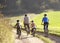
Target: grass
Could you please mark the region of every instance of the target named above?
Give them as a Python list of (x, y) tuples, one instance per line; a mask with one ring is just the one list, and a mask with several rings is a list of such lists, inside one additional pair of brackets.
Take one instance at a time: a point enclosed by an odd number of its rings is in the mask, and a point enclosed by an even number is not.
[[(33, 20), (34, 20), (38, 29), (36, 30), (41, 32), (45, 31), (43, 29), (43, 25), (41, 25), (41, 22), (43, 17), (45, 13), (48, 14), (49, 22), (49, 33), (54, 34), (58, 36), (60, 36), (60, 11), (47, 11), (49, 12), (44, 12), (35, 16), (36, 15), (31, 16), (34, 17), (30, 19)], [(19, 19), (23, 26), (23, 18), (22, 20), (23, 16), (18, 16), (16, 17), (11, 17), (12, 23), (10, 24), (14, 25), (15, 24), (17, 19)], [(48, 39), (50, 38), (45, 38), (45, 37), (37, 35), (37, 37), (41, 38), (43, 40), (47, 43), (52, 43), (52, 40)]]
[[(43, 25), (41, 25), (42, 19), (45, 13), (48, 14), (49, 22), (49, 33), (55, 34), (59, 36), (60, 36), (60, 11), (46, 11), (48, 12), (44, 12), (40, 14), (36, 15), (37, 14), (33, 15), (35, 14), (27, 15), (31, 17), (31, 20), (34, 20), (38, 29), (36, 30), (43, 32), (44, 30), (43, 29)], [(11, 24), (14, 26), (16, 22), (16, 21), (18, 18), (23, 26), (23, 16), (18, 16), (16, 17), (11, 17)]]
[[(20, 23), (23, 27), (23, 23), (24, 15), (20, 16), (12, 17), (10, 17), (11, 21), (11, 25), (14, 26), (16, 24), (16, 20), (20, 20)], [(30, 18), (31, 19), (35, 17), (36, 17), (36, 15), (34, 14), (28, 14), (28, 15)], [(31, 21), (31, 20), (30, 19), (30, 21)], [(34, 17), (33, 17), (33, 16), (34, 16)]]
[[(31, 20), (34, 20), (38, 29), (36, 30), (43, 32), (44, 30), (43, 29), (43, 25), (41, 25), (41, 21), (43, 17), (44, 14), (47, 13), (48, 14), (49, 22), (49, 33), (58, 35), (59, 37), (60, 35), (60, 11), (48, 11), (48, 12), (44, 12), (38, 15), (29, 15), (31, 18)], [(10, 27), (9, 26), (7, 23), (9, 20), (2, 20), (2, 22), (0, 18), (0, 43), (13, 43), (14, 37), (11, 35), (13, 34), (11, 30), (13, 29)], [(16, 16), (18, 17), (14, 17), (8, 18), (12, 20), (10, 21), (11, 25), (13, 25), (14, 26), (16, 22), (16, 21), (18, 18), (23, 26), (23, 16)], [(42, 36), (36, 35), (47, 43), (51, 43), (53, 42), (49, 39)], [(7, 26), (8, 26), (8, 27), (7, 28)]]
[(8, 19), (4, 19), (0, 18), (0, 43), (14, 43), (14, 36), (12, 30), (12, 26), (11, 28), (8, 22)]
[(60, 36), (60, 11), (47, 11), (49, 12), (44, 12), (39, 15), (38, 16), (34, 18), (34, 20), (37, 26), (37, 28), (40, 28), (36, 30), (38, 30), (43, 32), (43, 25), (41, 25), (41, 22), (43, 17), (45, 13), (48, 14), (49, 22), (49, 33), (55, 34)]
[(37, 35), (35, 36), (43, 40), (44, 42), (45, 43), (53, 43), (55, 42), (50, 39), (46, 37), (44, 37), (40, 35)]

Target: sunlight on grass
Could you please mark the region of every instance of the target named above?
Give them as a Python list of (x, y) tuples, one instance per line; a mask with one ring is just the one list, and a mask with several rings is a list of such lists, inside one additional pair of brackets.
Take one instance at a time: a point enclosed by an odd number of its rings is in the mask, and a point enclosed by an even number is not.
[(60, 11), (54, 11), (56, 12), (52, 11), (48, 11), (50, 12), (44, 12), (39, 15), (38, 16), (34, 18), (34, 20), (37, 26), (37, 28), (41, 28), (36, 30), (44, 31), (43, 30), (43, 25), (41, 25), (42, 17), (43, 19), (44, 14), (48, 14), (49, 22), (49, 32), (54, 33), (60, 35)]
[(37, 35), (35, 36), (43, 40), (44, 42), (45, 43), (55, 43), (55, 42), (48, 38), (40, 35)]
[[(14, 25), (16, 24), (16, 20), (20, 20), (20, 24), (23, 26), (24, 15), (20, 16), (13, 17), (9, 18), (11, 19), (11, 25), (15, 26)], [(35, 17), (37, 16), (34, 14), (28, 14), (28, 16), (30, 19), (30, 21), (33, 20), (34, 16)]]
[[(60, 11), (46, 11), (48, 12), (43, 12), (43, 13), (36, 15), (38, 14), (28, 14), (29, 17), (30, 15), (30, 21), (33, 20), (35, 21), (33, 22), (35, 22), (38, 29), (36, 30), (43, 32), (44, 30), (43, 29), (43, 25), (41, 25), (42, 19), (45, 13), (48, 14), (49, 22), (49, 33), (60, 35)], [(17, 19), (19, 19), (21, 24), (22, 24), (23, 27), (23, 20), (24, 14), (23, 16), (11, 17), (11, 24), (14, 25), (15, 25)]]

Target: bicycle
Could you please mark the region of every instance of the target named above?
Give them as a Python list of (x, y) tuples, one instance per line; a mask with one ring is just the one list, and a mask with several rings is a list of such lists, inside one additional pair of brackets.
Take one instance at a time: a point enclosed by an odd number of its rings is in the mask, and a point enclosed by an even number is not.
[(32, 32), (33, 37), (34, 37), (36, 32), (36, 28), (32, 28), (31, 32)]
[(27, 33), (28, 36), (30, 34), (30, 30), (26, 25), (25, 29)]
[(48, 24), (42, 24), (40, 25), (44, 25), (44, 33), (47, 38), (48, 36)]

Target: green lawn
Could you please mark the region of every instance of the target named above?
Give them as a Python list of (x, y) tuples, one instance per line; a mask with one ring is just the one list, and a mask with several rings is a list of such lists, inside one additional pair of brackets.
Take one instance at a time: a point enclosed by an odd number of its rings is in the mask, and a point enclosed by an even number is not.
[(34, 20), (37, 26), (37, 28), (40, 28), (36, 30), (43, 31), (43, 25), (41, 25), (41, 22), (43, 17), (45, 13), (48, 14), (49, 22), (49, 32), (55, 34), (60, 35), (60, 11), (47, 11), (49, 12), (44, 12), (40, 14), (36, 17), (35, 16)]
[[(43, 25), (41, 25), (42, 19), (45, 13), (48, 14), (49, 22), (49, 33), (58, 35), (59, 37), (60, 35), (60, 11), (47, 11), (49, 12), (44, 12), (40, 14), (36, 15), (37, 14), (32, 15), (34, 14), (29, 15), (27, 15), (31, 17), (31, 20), (34, 20), (36, 24), (37, 28), (38, 31), (43, 32)], [(9, 18), (11, 19), (11, 25), (13, 25), (14, 26), (16, 22), (17, 19), (19, 19), (21, 24), (23, 25), (23, 16), (16, 16), (18, 17), (13, 17)], [(53, 41), (48, 38), (46, 38), (42, 36), (37, 35), (39, 36), (38, 37), (45, 41), (47, 43), (53, 43)]]
[[(34, 20), (38, 29), (36, 29), (42, 32), (43, 32), (43, 25), (41, 25), (42, 19), (45, 13), (48, 14), (49, 22), (49, 33), (55, 34), (60, 36), (60, 11), (47, 11), (49, 12), (44, 12), (37, 15), (35, 14), (27, 15), (31, 17), (31, 20)], [(15, 25), (17, 19), (19, 19), (22, 25), (23, 25), (23, 16), (19, 16), (15, 17), (11, 17), (11, 24), (14, 25)]]
[(40, 35), (36, 35), (36, 37), (37, 37), (44, 41), (44, 43), (56, 43), (54, 41), (46, 37)]

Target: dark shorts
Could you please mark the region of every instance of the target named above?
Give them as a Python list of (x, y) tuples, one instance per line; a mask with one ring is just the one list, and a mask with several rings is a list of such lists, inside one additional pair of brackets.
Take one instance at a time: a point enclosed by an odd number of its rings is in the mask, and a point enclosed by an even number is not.
[(33, 32), (35, 30), (36, 32), (36, 28), (32, 28), (31, 32)]
[(44, 25), (49, 24), (48, 22), (44, 22)]
[(50, 23), (46, 22), (44, 24), (44, 31), (47, 32), (48, 32), (48, 24)]
[(25, 24), (24, 22), (24, 26), (26, 30), (26, 26), (29, 30), (30, 29), (29, 24)]
[(17, 28), (17, 34), (20, 35), (21, 35), (21, 29), (19, 28)]

